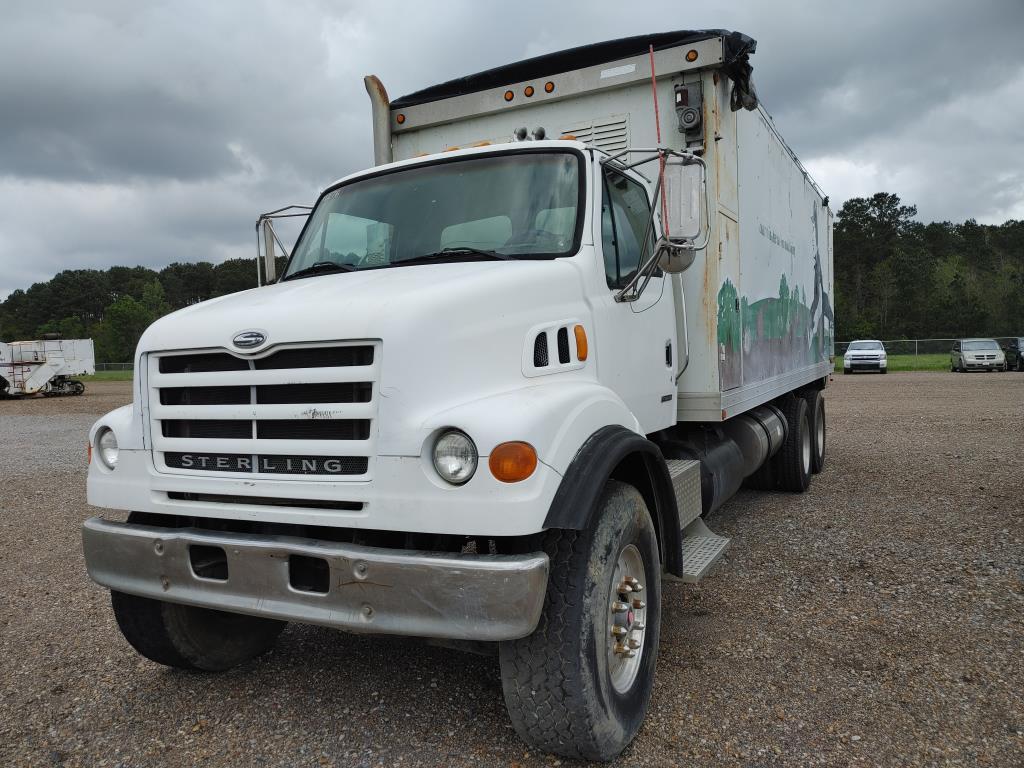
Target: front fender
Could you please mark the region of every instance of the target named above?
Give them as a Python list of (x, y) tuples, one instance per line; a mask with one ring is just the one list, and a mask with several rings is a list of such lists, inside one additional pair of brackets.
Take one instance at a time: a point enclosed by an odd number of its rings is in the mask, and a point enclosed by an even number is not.
[(141, 425), (136, 422), (137, 413), (133, 405), (129, 404), (118, 408), (104, 415), (93, 424), (89, 432), (89, 443), (94, 443), (97, 431), (102, 427), (107, 427), (113, 430), (116, 439), (120, 448), (128, 450), (139, 450), (143, 448), (142, 430)]
[(560, 474), (565, 473), (579, 450), (592, 435), (603, 427), (618, 426), (640, 435), (639, 422), (619, 397), (609, 389), (592, 381), (542, 383), (479, 399), (436, 414), (425, 425), (431, 432), (446, 427), (460, 428), (473, 439), (482, 458), (488, 456), (495, 446), (508, 441), (522, 441), (530, 443), (537, 451), (539, 460)]

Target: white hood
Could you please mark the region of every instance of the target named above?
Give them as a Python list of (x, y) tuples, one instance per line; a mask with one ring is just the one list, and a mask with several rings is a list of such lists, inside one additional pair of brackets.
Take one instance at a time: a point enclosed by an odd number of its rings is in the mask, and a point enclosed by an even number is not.
[[(240, 331), (260, 330), (268, 340), (250, 353), (259, 355), (281, 344), (351, 340), (381, 340), (381, 365), (378, 446), (381, 454), (416, 455), (420, 448), (420, 426), (429, 416), (468, 401), (523, 385), (522, 358), (528, 330), (539, 323), (572, 317), (589, 320), (577, 258), (536, 261), (466, 262), (389, 268), (305, 278), (225, 296), (177, 311), (157, 321), (142, 335), (136, 356), (157, 351), (219, 348), (242, 354), (231, 342)], [(538, 316), (536, 307), (544, 307), (545, 317)]]

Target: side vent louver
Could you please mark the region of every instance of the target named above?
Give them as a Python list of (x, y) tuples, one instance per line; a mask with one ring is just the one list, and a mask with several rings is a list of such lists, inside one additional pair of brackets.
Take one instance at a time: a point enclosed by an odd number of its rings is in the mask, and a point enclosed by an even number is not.
[(522, 370), (526, 377), (546, 376), (581, 369), (587, 365), (586, 353), (580, 358), (581, 349), (577, 347), (580, 337), (574, 330), (578, 326), (582, 326), (581, 322), (574, 317), (537, 325), (528, 330), (523, 340), (522, 357)]
[(571, 360), (570, 356), (568, 334), (567, 328), (563, 327), (558, 330), (557, 336), (558, 354), (560, 364), (568, 364)]
[(534, 343), (533, 358), (533, 365), (538, 368), (546, 367), (549, 363), (547, 336), (546, 332), (542, 332), (537, 335)]

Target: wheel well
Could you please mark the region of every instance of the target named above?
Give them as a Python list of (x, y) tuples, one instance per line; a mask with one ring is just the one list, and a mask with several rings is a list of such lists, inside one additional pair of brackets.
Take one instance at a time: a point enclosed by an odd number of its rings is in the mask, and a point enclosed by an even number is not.
[(682, 575), (681, 538), (675, 496), (665, 460), (660, 449), (654, 442), (621, 426), (607, 426), (595, 432), (579, 450), (566, 472), (553, 500), (544, 524), (544, 528), (583, 530), (588, 528), (602, 492), (608, 480), (613, 479), (632, 485), (641, 493), (654, 521), (663, 565), (671, 573)]
[(659, 498), (654, 479), (649, 466), (649, 457), (639, 452), (635, 452), (627, 455), (614, 467), (608, 479), (621, 481), (637, 489), (641, 494), (655, 524), (656, 535), (662, 562), (665, 563), (665, 553), (663, 514), (665, 504)]

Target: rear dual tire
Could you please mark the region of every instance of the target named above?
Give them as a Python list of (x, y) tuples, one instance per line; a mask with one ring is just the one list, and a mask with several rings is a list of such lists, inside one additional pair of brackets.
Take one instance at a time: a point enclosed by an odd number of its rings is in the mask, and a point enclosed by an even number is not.
[(825, 399), (820, 390), (812, 390), (789, 395), (776, 402), (785, 417), (787, 424), (787, 438), (776, 455), (767, 461), (754, 473), (745, 479), (744, 484), (747, 488), (764, 491), (781, 490), (802, 493), (809, 487), (812, 474), (821, 472), (825, 464), (826, 432)]
[[(801, 396), (791, 395), (784, 398), (780, 406), (787, 420), (788, 434), (776, 458), (776, 472), (780, 489), (793, 492), (802, 493), (809, 489), (812, 471), (812, 457), (815, 453), (813, 436), (807, 400)], [(822, 463), (823, 457), (824, 442), (822, 442)]]

